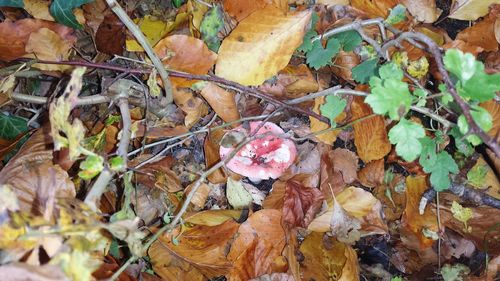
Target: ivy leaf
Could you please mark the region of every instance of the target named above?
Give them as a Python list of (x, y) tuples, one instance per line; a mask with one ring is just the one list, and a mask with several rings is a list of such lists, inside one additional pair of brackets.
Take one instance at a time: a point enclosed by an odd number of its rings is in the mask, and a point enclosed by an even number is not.
[(355, 47), (360, 45), (362, 43), (362, 39), (360, 35), (356, 31), (352, 30), (344, 32), (343, 32), (336, 35), (335, 38), (338, 39), (343, 50), (347, 52), (354, 50)]
[(455, 174), (459, 172), (458, 167), (454, 159), (446, 151), (442, 151), (436, 155), (436, 161), (431, 161), (425, 162), (423, 166), (424, 171), (431, 174), (430, 181), (433, 187), (437, 191), (443, 191), (449, 188), (450, 184), (449, 174), (451, 173)]
[(415, 160), (420, 154), (422, 150), (422, 146), (418, 139), (425, 137), (425, 131), (423, 127), (419, 124), (410, 121), (405, 119), (401, 119), (399, 123), (390, 130), (388, 134), (390, 142), (396, 145), (396, 153), (400, 156), (406, 161), (410, 162)]
[(0, 138), (11, 140), (15, 139), (19, 135), (28, 131), (27, 121), (25, 119), (12, 115), (7, 115), (0, 112)]
[(398, 5), (391, 9), (390, 13), (386, 20), (384, 21), (388, 24), (393, 25), (403, 21), (406, 19), (406, 13), (405, 15), (406, 9), (405, 5), (399, 4)]
[(336, 96), (331, 95), (326, 97), (326, 103), (320, 106), (320, 111), (322, 115), (329, 118), (331, 122), (331, 127), (336, 127), (336, 122), (334, 121), (337, 116), (342, 113), (348, 103), (345, 100), (340, 98)]
[(82, 29), (82, 25), (78, 21), (73, 13), (73, 9), (79, 7), (84, 4), (89, 3), (95, 0), (53, 0), (50, 6), (50, 12), (52, 16), (56, 19), (56, 21), (70, 27), (77, 29)]
[(352, 76), (355, 81), (359, 83), (365, 84), (369, 81), (371, 77), (376, 75), (376, 72), (378, 63), (378, 59), (371, 59), (363, 62), (352, 68)]
[(322, 47), (321, 40), (314, 41), (312, 49), (306, 54), (306, 60), (307, 64), (317, 70), (318, 69), (329, 64), (334, 56), (338, 53), (340, 48), (340, 44), (338, 40), (334, 38), (330, 38), (327, 43), (326, 49)]
[(217, 36), (220, 30), (223, 28), (224, 24), (223, 18), (223, 14), (222, 10), (220, 6), (217, 5), (212, 8), (205, 14), (201, 23), (200, 29), (201, 35), (202, 33), (202, 38), (205, 42), (210, 50), (217, 52), (219, 48), (221, 43), (221, 39)]
[(297, 50), (306, 53), (311, 50), (313, 46), (312, 39), (318, 35), (318, 34), (315, 29), (316, 24), (320, 17), (316, 14), (318, 13), (313, 13), (311, 19), (311, 26), (304, 36), (303, 42), (302, 42), (301, 46), (299, 46)]
[(24, 1), (22, 0), (0, 0), (0, 7), (12, 7), (23, 8), (24, 6)]
[(366, 97), (365, 102), (369, 104), (375, 113), (380, 114), (388, 114), (392, 120), (397, 120), (408, 111), (411, 105), (413, 98), (408, 89), (408, 84), (395, 79), (391, 79), (381, 80), (376, 77), (372, 77), (370, 80), (370, 85), (372, 89), (371, 94)]

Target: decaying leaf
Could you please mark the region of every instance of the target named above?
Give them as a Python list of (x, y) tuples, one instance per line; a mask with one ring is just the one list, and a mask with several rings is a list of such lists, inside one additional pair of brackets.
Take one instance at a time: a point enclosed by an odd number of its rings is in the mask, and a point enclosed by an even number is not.
[(402, 2), (411, 14), (419, 21), (426, 23), (432, 23), (436, 21), (440, 15), (442, 11), (436, 7), (436, 0), (402, 0)]
[(224, 39), (219, 50), (215, 73), (223, 78), (246, 85), (259, 85), (277, 73), (287, 65), (294, 51), (302, 42), (306, 26), (310, 22), (311, 13), (308, 11), (284, 14), (278, 9), (270, 6), (265, 9), (259, 10), (242, 20), (229, 36)]
[(294, 227), (296, 226), (305, 227), (309, 224), (320, 209), (322, 204), (323, 198), (321, 191), (319, 189), (312, 187), (306, 187), (294, 181), (289, 180), (286, 184), (286, 187), (283, 206), (283, 225), (287, 227)]
[(454, 19), (465, 20), (475, 20), (487, 14), (488, 12), (488, 7), (492, 4), (496, 4), (500, 3), (498, 0), (454, 0), (451, 8), (449, 17)]
[(240, 115), (236, 103), (235, 99), (234, 94), (220, 87), (213, 83), (210, 82), (205, 85), (201, 91), (201, 94), (209, 104), (216, 113), (226, 122), (231, 122), (239, 119)]

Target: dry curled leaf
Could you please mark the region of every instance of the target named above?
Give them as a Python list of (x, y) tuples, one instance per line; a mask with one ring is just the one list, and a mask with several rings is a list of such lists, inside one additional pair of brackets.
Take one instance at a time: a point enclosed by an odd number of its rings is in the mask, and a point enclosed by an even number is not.
[(322, 205), (323, 196), (320, 190), (316, 188), (304, 186), (294, 181), (290, 180), (286, 182), (286, 187), (283, 206), (283, 216), (282, 220), (285, 227), (296, 227), (294, 226), (306, 227), (312, 220), (319, 211)]
[(436, 21), (440, 15), (442, 11), (436, 7), (436, 0), (402, 0), (401, 2), (416, 19), (421, 22), (428, 23), (432, 23)]

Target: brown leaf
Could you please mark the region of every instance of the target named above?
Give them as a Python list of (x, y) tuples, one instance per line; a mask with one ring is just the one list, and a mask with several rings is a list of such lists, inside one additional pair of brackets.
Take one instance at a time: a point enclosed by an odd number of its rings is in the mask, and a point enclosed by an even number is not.
[(340, 51), (338, 55), (335, 58), (334, 64), (331, 68), (334, 74), (338, 76), (347, 81), (353, 82), (352, 73), (352, 68), (358, 65), (360, 62), (359, 56), (353, 52), (348, 52)]
[[(147, 130), (146, 139), (152, 139), (167, 138), (177, 136), (189, 132), (188, 127), (181, 125), (172, 127), (165, 125), (160, 124), (156, 125), (148, 126)], [(143, 137), (146, 129), (143, 122), (138, 124), (138, 129), (135, 133), (135, 137)]]
[(283, 209), (286, 186), (286, 182), (285, 182), (278, 180), (273, 183), (272, 189), (269, 195), (264, 200), (262, 205), (264, 209), (275, 209), (279, 210)]
[(290, 180), (286, 182), (286, 187), (283, 208), (282, 220), (285, 227), (290, 228), (297, 227), (297, 226), (306, 228), (307, 226), (321, 209), (323, 199), (323, 195), (319, 189), (312, 187), (306, 187), (294, 181)]
[[(400, 219), (403, 212), (405, 208), (406, 200), (406, 192), (403, 191), (401, 187), (405, 185), (405, 179), (403, 175), (399, 174), (393, 174), (394, 176), (393, 180), (387, 184), (383, 184), (378, 186), (373, 190), (373, 194), (382, 202), (383, 208), (384, 216), (387, 221), (390, 222)], [(398, 186), (399, 190), (396, 190)]]
[[(201, 185), (196, 192), (191, 200), (191, 203), (199, 209), (203, 208), (208, 197), (210, 190), (210, 188), (208, 184), (202, 183)], [(191, 184), (185, 189), (184, 194), (188, 195), (195, 183), (194, 181), (192, 184)]]
[[(229, 220), (217, 226), (203, 226), (197, 225), (185, 231), (180, 236), (178, 232), (175, 233), (162, 235), (158, 240), (153, 243), (148, 252), (154, 271), (161, 277), (167, 280), (204, 280), (200, 277), (213, 278), (222, 275), (227, 275), (233, 266), (231, 260), (226, 259), (226, 250), (231, 240), (238, 230), (239, 225), (233, 220)], [(175, 236), (179, 243), (174, 244), (172, 240)]]
[(347, 149), (336, 148), (338, 149), (333, 150), (331, 157), (333, 161), (333, 166), (335, 171), (341, 172), (344, 182), (347, 184), (353, 183), (357, 178), (358, 162), (358, 158), (355, 153)]
[[(154, 46), (154, 50), (166, 67), (193, 74), (207, 74), (208, 72), (214, 65), (217, 55), (208, 48), (202, 40), (186, 35), (171, 35), (161, 40)], [(187, 80), (180, 78), (170, 78), (175, 85), (188, 87), (197, 81), (195, 80)]]
[(490, 136), (497, 139), (497, 141), (499, 140), (500, 136), (500, 105), (494, 100), (489, 100), (491, 101), (484, 102), (480, 104), (480, 106), (487, 110), (490, 114), (492, 118), (493, 127), (487, 132)]
[(401, 220), (402, 228), (405, 228), (411, 232), (418, 240), (422, 249), (430, 247), (434, 242), (434, 240), (428, 238), (423, 235), (422, 230), (425, 229), (437, 232), (438, 230), (438, 226), (436, 216), (429, 211), (430, 207), (428, 205), (425, 212), (422, 216), (419, 213), (419, 205), (422, 194), (427, 189), (428, 185), (426, 180), (426, 176), (416, 176), (418, 177), (408, 176), (406, 180), (406, 207)]
[(437, 8), (436, 4), (436, 0), (402, 0), (401, 2), (416, 19), (421, 22), (428, 23), (432, 23), (436, 21), (442, 12), (441, 10)]
[[(382, 158), (389, 153), (392, 147), (388, 139), (384, 118), (377, 115), (377, 116), (358, 122), (353, 125), (354, 129), (354, 142), (359, 156), (365, 163)], [(355, 97), (351, 105), (352, 119), (355, 120), (372, 114), (373, 112), (369, 105), (364, 102), (362, 97)]]
[(55, 20), (52, 16), (49, 11), (49, 2), (42, 0), (24, 0), (23, 2), (24, 6), (23, 8), (31, 15), (35, 18), (38, 19), (50, 21), (55, 21)]
[(4, 157), (11, 152), (16, 149), (17, 145), (21, 142), (28, 133), (24, 134), (21, 134), (14, 139), (10, 140), (8, 140), (0, 138), (0, 161), (3, 160)]
[(384, 177), (385, 170), (384, 169), (384, 159), (379, 159), (369, 163), (359, 171), (358, 175), (360, 183), (364, 186), (372, 188), (382, 184)]
[[(216, 130), (218, 131), (213, 131), (208, 134), (206, 138), (204, 143), (205, 161), (206, 167), (209, 168), (216, 164), (221, 160), (220, 158), (219, 147), (220, 147), (219, 143), (225, 133), (221, 130)], [(214, 184), (225, 183), (227, 180), (227, 176), (223, 168), (219, 168), (208, 176), (209, 181)]]
[(105, 16), (107, 16), (111, 12), (108, 7), (105, 0), (97, 0), (83, 5), (82, 8), (86, 22), (86, 26), (89, 26), (92, 30), (94, 35), (96, 33), (99, 27), (104, 20)]
[(260, 276), (267, 273), (271, 273), (273, 261), (280, 256), (285, 244), (285, 233), (281, 225), (281, 211), (272, 209), (263, 209), (251, 215), (246, 222), (242, 224), (238, 230), (238, 234), (232, 245), (227, 258), (235, 264), (229, 276), (230, 280), (246, 280)]
[(371, 18), (375, 18), (380, 17), (385, 18), (388, 16), (390, 9), (398, 4), (398, 0), (385, 0), (381, 1), (365, 0), (351, 0), (351, 6), (365, 13)]
[(0, 274), (3, 280), (6, 281), (60, 281), (67, 280), (67, 277), (59, 266), (46, 264), (47, 265), (38, 265), (36, 266), (25, 263), (11, 263), (0, 266)]
[(53, 164), (52, 138), (50, 136), (50, 128), (46, 126), (35, 132), (14, 157), (7, 164), (0, 172), (0, 184), (9, 184), (17, 195), (20, 205), (21, 211), (31, 212), (36, 215), (45, 214), (50, 220), (55, 198), (74, 198), (76, 194), (74, 185), (71, 181), (67, 173), (58, 166)]
[(488, 12), (488, 7), (492, 4), (499, 2), (495, 0), (457, 0), (453, 2), (452, 1), (453, 5), (451, 6), (449, 18), (463, 20), (469, 20), (473, 21), (487, 14)]
[(113, 13), (108, 13), (104, 18), (97, 30), (95, 36), (95, 42), (97, 50), (104, 53), (111, 55), (122, 55), (124, 49), (126, 36), (125, 35), (125, 27), (119, 18)]
[[(52, 61), (63, 61), (69, 59), (69, 52), (73, 45), (73, 41), (66, 41), (55, 32), (47, 28), (43, 27), (32, 33), (27, 41), (25, 49), (27, 53), (31, 53), (38, 59)], [(64, 71), (71, 68), (71, 66), (50, 64), (35, 64), (35, 67), (48, 71)]]
[[(168, 206), (166, 202), (169, 202), (169, 198), (167, 192), (166, 194), (164, 190), (156, 188), (149, 188), (139, 183), (138, 183), (136, 187), (130, 196), (136, 215), (142, 219), (146, 225), (149, 225), (157, 219), (163, 216), (168, 210)], [(100, 209), (104, 212), (103, 208), (103, 204), (101, 203)], [(116, 198), (116, 193), (113, 193), (113, 197)], [(173, 202), (171, 202), (173, 206)]]
[[(139, 182), (152, 189), (154, 188), (158, 188), (166, 192), (175, 192), (183, 190), (183, 189), (177, 174), (170, 169), (171, 166), (174, 160), (171, 156), (161, 158), (160, 160), (142, 166), (139, 170), (141, 173), (136, 173), (136, 180)], [(129, 164), (132, 166), (135, 164), (133, 162)]]
[(234, 93), (228, 91), (211, 82), (208, 82), (205, 87), (201, 90), (201, 94), (209, 104), (216, 113), (220, 116), (223, 121), (228, 122), (234, 121), (240, 119), (240, 114), (239, 114), (234, 95)]
[(283, 70), (279, 71), (276, 81), (270, 82), (266, 82), (259, 87), (260, 90), (281, 99), (291, 99), (301, 97), (308, 93), (315, 92), (318, 90), (318, 84), (308, 67), (304, 63), (297, 66), (291, 65), (287, 65)]
[(213, 226), (219, 225), (229, 220), (238, 220), (242, 215), (243, 210), (225, 210), (216, 209), (212, 210), (208, 210), (197, 212), (189, 213), (184, 216), (186, 222), (198, 225)]
[(272, 4), (272, 0), (257, 0), (253, 1), (239, 0), (223, 0), (223, 6), (226, 12), (233, 17), (238, 21), (240, 21), (248, 16), (252, 13), (258, 10), (263, 8), (267, 5)]
[(472, 45), (462, 40), (455, 40), (447, 43), (443, 45), (443, 48), (446, 49), (456, 48), (466, 53), (470, 53), (476, 56), (480, 53), (484, 51), (485, 50), (481, 47), (474, 45)]
[(181, 88), (173, 87), (173, 95), (174, 101), (182, 110), (186, 115), (184, 123), (187, 128), (190, 128), (194, 125), (204, 116), (208, 114), (208, 107), (201, 98), (195, 97), (191, 91), (187, 88)]
[(8, 19), (0, 24), (0, 38), (3, 38), (0, 42), (0, 60), (9, 61), (19, 58), (25, 55), (27, 52), (25, 48), (31, 34), (42, 28), (47, 28), (56, 33), (60, 37), (62, 41), (73, 44), (76, 40), (76, 38), (73, 34), (73, 29), (56, 23), (35, 19), (24, 19), (13, 22)]
[(495, 37), (495, 25), (496, 17), (489, 17), (485, 17), (483, 20), (476, 23), (472, 26), (458, 33), (456, 39), (461, 40), (471, 45), (478, 46), (482, 48), (486, 51), (498, 51), (498, 43)]
[(324, 196), (328, 200), (330, 200), (334, 194), (337, 194), (343, 190), (346, 185), (340, 172), (335, 170), (333, 162), (333, 151), (326, 149), (321, 156), (320, 170), (320, 188)]

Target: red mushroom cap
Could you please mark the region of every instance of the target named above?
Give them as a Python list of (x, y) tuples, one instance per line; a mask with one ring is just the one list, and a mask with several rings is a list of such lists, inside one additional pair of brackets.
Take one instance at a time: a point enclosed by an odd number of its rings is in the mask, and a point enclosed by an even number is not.
[[(256, 135), (270, 132), (274, 135), (269, 135), (259, 139), (254, 140), (245, 145), (226, 165), (227, 168), (238, 174), (254, 179), (267, 179), (271, 178), (275, 179), (282, 175), (285, 170), (293, 163), (296, 157), (297, 153), (296, 147), (293, 141), (275, 136), (284, 134), (283, 130), (275, 124), (267, 121), (258, 131)], [(227, 148), (220, 146), (220, 157), (222, 159), (232, 152), (235, 148)], [(252, 133), (259, 127), (262, 122), (250, 122), (250, 129)], [(247, 131), (241, 125), (233, 130), (243, 132)]]

